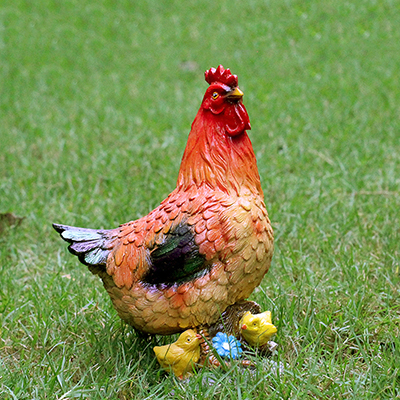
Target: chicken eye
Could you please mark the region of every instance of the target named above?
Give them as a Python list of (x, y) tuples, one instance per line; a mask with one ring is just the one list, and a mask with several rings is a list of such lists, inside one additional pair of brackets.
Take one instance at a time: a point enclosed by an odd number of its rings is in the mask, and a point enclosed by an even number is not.
[(212, 95), (212, 97), (215, 101), (219, 96), (220, 95), (216, 92), (215, 91)]
[(187, 342), (191, 342), (191, 338), (187, 338)]

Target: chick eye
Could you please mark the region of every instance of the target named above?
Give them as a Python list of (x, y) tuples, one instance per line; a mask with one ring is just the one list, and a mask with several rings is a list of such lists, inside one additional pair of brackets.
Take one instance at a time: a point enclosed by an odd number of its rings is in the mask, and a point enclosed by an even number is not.
[(215, 91), (212, 95), (212, 97), (215, 101), (219, 96), (220, 95), (216, 92)]
[(187, 342), (191, 342), (191, 338), (187, 338)]

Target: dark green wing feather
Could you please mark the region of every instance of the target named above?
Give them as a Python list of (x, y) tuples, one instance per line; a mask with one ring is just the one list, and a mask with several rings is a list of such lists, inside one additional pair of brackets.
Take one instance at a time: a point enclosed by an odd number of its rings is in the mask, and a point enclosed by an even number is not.
[(165, 240), (162, 244), (155, 247), (150, 253), (151, 266), (149, 271), (142, 281), (152, 284), (168, 284), (181, 283), (192, 279), (203, 274), (208, 271), (205, 261), (205, 257), (199, 253), (199, 249), (195, 242), (194, 234), (190, 226), (184, 223), (180, 223), (167, 234)]

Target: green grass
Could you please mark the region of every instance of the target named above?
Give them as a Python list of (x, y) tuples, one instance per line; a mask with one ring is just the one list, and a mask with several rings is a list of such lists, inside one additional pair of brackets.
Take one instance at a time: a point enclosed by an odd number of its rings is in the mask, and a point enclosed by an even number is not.
[[(11, 212), (24, 219), (18, 226), (3, 229), (0, 236), (0, 399), (309, 399), (400, 399), (400, 120), (400, 6), (396, 0), (254, 1), (187, 2), (66, 0), (62, 2), (16, 0), (0, 3), (0, 213)], [(275, 229), (276, 247), (272, 268), (251, 298), (273, 312), (279, 350), (273, 361), (284, 363), (284, 373), (275, 373), (266, 360), (258, 359), (257, 370), (204, 371), (187, 382), (179, 382), (161, 372), (152, 354), (152, 343), (139, 340), (132, 329), (120, 322), (100, 282), (69, 254), (50, 223), (110, 228), (149, 212), (173, 189), (189, 129), (206, 87), (202, 71), (221, 63), (238, 75), (253, 128), (250, 134), (257, 157), (268, 209)], [(159, 337), (160, 344), (172, 340)]]

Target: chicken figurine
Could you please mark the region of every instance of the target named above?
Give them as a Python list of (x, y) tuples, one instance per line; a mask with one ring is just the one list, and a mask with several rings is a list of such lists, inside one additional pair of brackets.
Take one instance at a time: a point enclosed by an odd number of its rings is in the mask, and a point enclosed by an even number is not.
[(162, 346), (155, 346), (153, 349), (158, 361), (162, 368), (168, 372), (172, 371), (177, 378), (182, 379), (188, 376), (193, 369), (195, 364), (199, 361), (200, 355), (200, 344), (201, 336), (191, 329), (185, 331), (181, 334), (176, 342)]
[(273, 335), (277, 332), (277, 328), (272, 324), (271, 315), (271, 311), (266, 311), (262, 313), (254, 315), (249, 311), (245, 313), (240, 321), (240, 327), (242, 336), (250, 346), (255, 347), (261, 347), (267, 344), (271, 339)]
[(188, 329), (205, 329), (217, 321), (222, 312), (232, 305), (247, 298), (260, 283), (270, 266), (273, 250), (273, 233), (266, 209), (254, 152), (246, 131), (250, 129), (249, 117), (242, 101), (243, 93), (238, 86), (238, 77), (221, 66), (205, 71), (205, 79), (209, 85), (191, 128), (178, 176), (176, 189), (156, 208), (146, 216), (109, 230), (99, 229), (88, 229), (56, 224), (52, 225), (69, 244), (69, 251), (101, 278), (116, 310), (121, 318), (142, 333), (167, 335), (182, 332)]

